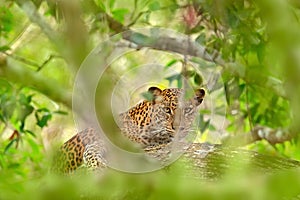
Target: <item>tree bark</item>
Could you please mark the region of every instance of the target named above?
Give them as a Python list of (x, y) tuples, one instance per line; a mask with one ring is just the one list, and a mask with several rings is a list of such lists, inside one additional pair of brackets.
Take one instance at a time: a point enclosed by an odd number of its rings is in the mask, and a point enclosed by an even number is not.
[(265, 174), (274, 173), (278, 171), (296, 168), (300, 168), (300, 162), (293, 160), (275, 156), (271, 156), (265, 155), (252, 151), (250, 151), (239, 148), (222, 147), (221, 145), (210, 145), (206, 144), (194, 143), (184, 154), (182, 161), (189, 162), (191, 163), (189, 165), (185, 165), (188, 170), (194, 175), (201, 179), (210, 180), (215, 180), (224, 177), (226, 173), (235, 172), (240, 173), (244, 169), (244, 173)]
[[(244, 173), (256, 175), (270, 174), (285, 170), (300, 168), (300, 162), (298, 161), (276, 156), (272, 156), (261, 154), (256, 152), (234, 147), (224, 146), (218, 144), (198, 143), (193, 143), (188, 147), (187, 147), (182, 156), (174, 163), (166, 168), (172, 173), (172, 169), (176, 167), (178, 163), (181, 169), (185, 171), (187, 176), (207, 181), (211, 181), (220, 180), (225, 177), (228, 173), (232, 174), (233, 173), (239, 174), (240, 173)], [(149, 155), (158, 159), (164, 160), (166, 155), (169, 155), (170, 150), (168, 147), (163, 149), (157, 150), (150, 149), (146, 150)]]

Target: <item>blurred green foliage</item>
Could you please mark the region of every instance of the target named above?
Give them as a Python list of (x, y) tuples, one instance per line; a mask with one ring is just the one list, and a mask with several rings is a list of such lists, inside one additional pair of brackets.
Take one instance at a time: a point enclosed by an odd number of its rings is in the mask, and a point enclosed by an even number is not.
[[(87, 53), (98, 44), (117, 32), (109, 21), (109, 17), (127, 28), (156, 27), (167, 28), (190, 35), (191, 39), (203, 46), (211, 53), (217, 51), (228, 66), (222, 68), (221, 74), (224, 87), (226, 114), (216, 110), (216, 114), (226, 118), (226, 125), (224, 132), (233, 135), (250, 132), (254, 125), (263, 125), (273, 129), (286, 128), (295, 138), (281, 144), (271, 145), (265, 141), (259, 141), (247, 147), (266, 154), (279, 155), (294, 159), (300, 159), (299, 142), (298, 136), (300, 131), (300, 86), (298, 82), (300, 73), (300, 38), (300, 7), (298, 1), (261, 0), (225, 0), (221, 1), (205, 0), (132, 0), (128, 1), (118, 0), (87, 0), (83, 1), (27, 0), (22, 1), (0, 0), (0, 199), (160, 199), (291, 199), (299, 196), (299, 171), (289, 171), (271, 175), (259, 176), (232, 174), (224, 180), (214, 182), (200, 181), (188, 178), (182, 178), (186, 175), (178, 168), (178, 173), (171, 175), (164, 171), (140, 175), (113, 172), (109, 172), (97, 180), (89, 175), (76, 175), (72, 177), (57, 177), (48, 173), (48, 160), (39, 134), (57, 114), (68, 114), (60, 109), (63, 105), (70, 109), (72, 86), (76, 72)], [(202, 68), (213, 69), (218, 67), (207, 62), (192, 59), (194, 68), (188, 70), (185, 75), (194, 86), (204, 86), (206, 78), (198, 73)], [(126, 61), (120, 59), (121, 67), (117, 64), (109, 73), (118, 76), (121, 71), (130, 70), (147, 60), (155, 60), (155, 57), (147, 58), (129, 54), (124, 56)], [(176, 69), (182, 65), (184, 58), (161, 51), (158, 53), (167, 57), (163, 64), (166, 69)], [(164, 77), (169, 85), (183, 86), (181, 71)], [(183, 14), (189, 5), (194, 8), (187, 14), (195, 16), (195, 26), (189, 26), (184, 19)], [(201, 131), (216, 131), (218, 128), (202, 117)], [(136, 35), (135, 40), (145, 40), (141, 35)], [(212, 88), (211, 94), (221, 88)], [(55, 34), (59, 36), (59, 40), (53, 40)], [(204, 114), (211, 114), (209, 110), (204, 110)], [(39, 13), (31, 18), (30, 13)]]

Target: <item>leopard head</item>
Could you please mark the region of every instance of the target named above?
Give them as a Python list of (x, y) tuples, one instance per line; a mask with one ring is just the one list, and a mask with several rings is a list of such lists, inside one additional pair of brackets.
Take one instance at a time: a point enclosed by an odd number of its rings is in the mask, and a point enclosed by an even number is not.
[(186, 94), (183, 89), (175, 88), (169, 88), (162, 90), (157, 87), (149, 87), (148, 92), (153, 97), (138, 104), (124, 113), (120, 114), (120, 125), (121, 131), (127, 138), (146, 147), (152, 146), (156, 146), (169, 143), (173, 140), (177, 131), (188, 130), (194, 120), (195, 116), (198, 112), (198, 109), (204, 98), (205, 94), (205, 89), (196, 89), (190, 98), (185, 98)]

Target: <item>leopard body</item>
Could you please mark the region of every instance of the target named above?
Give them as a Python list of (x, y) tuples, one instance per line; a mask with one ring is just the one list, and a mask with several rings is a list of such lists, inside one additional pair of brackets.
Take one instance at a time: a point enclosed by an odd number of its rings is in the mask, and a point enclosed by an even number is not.
[[(119, 123), (121, 131), (128, 139), (141, 145), (144, 149), (155, 148), (172, 142), (177, 132), (187, 132), (198, 110), (199, 105), (201, 104), (205, 95), (205, 91), (202, 89), (195, 90), (191, 98), (186, 99), (184, 98), (185, 94), (182, 89), (174, 88), (169, 88), (162, 90), (156, 87), (151, 87), (147, 90), (151, 95), (151, 99), (145, 100), (125, 112), (120, 114), (119, 119)], [(60, 149), (58, 161), (55, 163), (59, 163), (58, 170), (67, 173), (72, 172), (79, 167), (84, 164), (90, 169), (98, 169), (105, 168), (107, 164), (105, 156), (106, 154), (106, 149), (104, 144), (99, 135), (95, 130), (90, 128), (82, 131), (78, 133), (62, 145)]]

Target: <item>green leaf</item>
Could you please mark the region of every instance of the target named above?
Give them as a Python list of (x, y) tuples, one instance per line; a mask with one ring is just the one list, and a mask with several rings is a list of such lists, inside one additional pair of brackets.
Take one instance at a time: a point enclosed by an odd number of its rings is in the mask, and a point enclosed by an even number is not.
[(246, 87), (246, 85), (247, 84), (243, 83), (239, 85), (238, 88), (237, 97), (240, 97), (241, 95), (244, 91)]
[(27, 97), (27, 101), (29, 104), (32, 100), (32, 97), (35, 95), (30, 95), (28, 96)]
[(26, 118), (34, 111), (34, 108), (30, 105), (21, 105), (21, 106), (17, 111), (17, 119), (24, 123)]
[(198, 33), (205, 29), (205, 27), (200, 25), (199, 25), (197, 26), (196, 26), (189, 31), (190, 34), (194, 33)]
[(197, 43), (202, 44), (202, 45), (206, 43), (206, 36), (204, 32), (200, 33), (199, 35), (195, 40)]
[(240, 19), (235, 15), (234, 11), (232, 12), (228, 12), (227, 18), (228, 20), (228, 24), (231, 26), (229, 27), (236, 28), (240, 25)]
[(154, 2), (150, 3), (148, 7), (150, 11), (155, 11), (160, 9), (161, 7), (160, 8), (160, 3), (157, 1), (152, 1)]
[(115, 0), (109, 0), (109, 8), (112, 10), (115, 4)]
[(228, 82), (225, 82), (224, 84), (224, 88), (226, 100), (227, 104), (230, 105), (231, 103), (231, 97), (230, 93), (229, 86)]
[(180, 76), (177, 80), (177, 86), (178, 88), (182, 88), (183, 83), (182, 78), (182, 76)]
[(196, 85), (201, 86), (203, 82), (203, 78), (198, 74), (196, 73), (194, 77), (194, 81)]
[(0, 95), (2, 95), (1, 93), (8, 95), (7, 94), (7, 93), (11, 93), (12, 91), (12, 86), (7, 80), (3, 79), (0, 78)]
[[(214, 125), (210, 124), (209, 123), (209, 127), (208, 127), (210, 131), (216, 131), (216, 127)], [(204, 128), (204, 130), (205, 130), (205, 129)]]
[(55, 111), (52, 113), (64, 115), (68, 115), (68, 112), (59, 110), (57, 111)]
[(148, 92), (144, 92), (141, 94), (143, 98), (147, 100), (148, 101), (153, 101), (154, 97), (153, 94), (147, 91)]
[(4, 153), (8, 153), (7, 152), (11, 147), (14, 143), (18, 142), (18, 140), (19, 139), (15, 138), (11, 140), (6, 146), (4, 150)]
[(7, 37), (7, 33), (11, 31), (13, 27), (14, 19), (13, 20), (13, 15), (10, 11), (6, 6), (1, 6), (0, 9), (0, 25), (1, 23), (0, 30), (0, 34), (1, 34), (5, 37)]
[(49, 113), (48, 113), (44, 115), (43, 114), (42, 118), (37, 121), (37, 125), (42, 128), (45, 126), (47, 126), (48, 121), (52, 118), (52, 115)]
[(196, 73), (194, 70), (188, 70), (186, 73), (185, 77), (189, 77), (189, 78), (194, 76)]
[(261, 44), (257, 46), (256, 51), (257, 58), (260, 63), (262, 63), (265, 57), (265, 49), (264, 45)]
[(204, 118), (203, 114), (202, 116), (201, 114), (199, 119), (198, 123), (199, 121), (198, 127), (199, 125), (200, 130), (202, 133), (209, 128), (210, 128), (210, 120), (205, 121)]
[(51, 111), (47, 108), (41, 108), (36, 110), (38, 112), (49, 112)]
[(106, 10), (106, 8), (103, 2), (103, 0), (97, 0), (96, 3), (101, 10), (101, 11), (105, 12)]
[(33, 132), (29, 130), (25, 130), (23, 131), (27, 134), (33, 135), (31, 136), (36, 137), (36, 134)]
[(121, 9), (117, 9), (112, 11), (113, 18), (122, 23), (124, 23), (124, 19), (126, 14), (130, 12), (129, 11), (128, 9), (120, 8)]
[(16, 106), (16, 104), (14, 100), (13, 99), (6, 102), (4, 102), (4, 104), (2, 108), (2, 112), (3, 116), (5, 119), (9, 119), (13, 116)]
[(179, 82), (182, 78), (181, 79), (181, 74), (174, 74), (176, 75), (172, 75), (164, 79), (168, 80), (170, 85), (171, 85), (173, 81), (178, 81)]
[(33, 139), (29, 138), (27, 138), (27, 140), (32, 150), (33, 155), (34, 154), (38, 154), (39, 152), (39, 146)]
[(10, 48), (10, 47), (5, 45), (4, 46), (0, 46), (0, 52), (4, 52), (11, 49)]
[(0, 111), (0, 120), (5, 123), (5, 120), (2, 114), (1, 113)]
[(31, 102), (32, 98), (32, 94), (31, 96), (26, 96), (25, 94), (21, 93), (19, 95), (19, 103), (23, 105), (27, 105)]
[(6, 168), (7, 164), (7, 163), (4, 158), (4, 155), (2, 154), (0, 154), (0, 167), (1, 169)]
[[(48, 121), (52, 118), (52, 114), (50, 113), (49, 109), (45, 108), (41, 108), (37, 110), (36, 109), (35, 116), (37, 121), (37, 125), (42, 128), (43, 127), (47, 125)], [(41, 115), (43, 116), (40, 116)]]
[(167, 69), (172, 66), (179, 61), (176, 59), (172, 59), (172, 60), (168, 62), (165, 66), (165, 69)]

